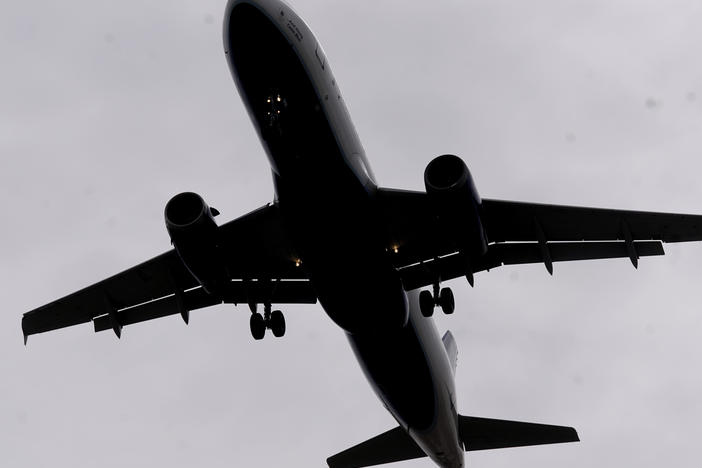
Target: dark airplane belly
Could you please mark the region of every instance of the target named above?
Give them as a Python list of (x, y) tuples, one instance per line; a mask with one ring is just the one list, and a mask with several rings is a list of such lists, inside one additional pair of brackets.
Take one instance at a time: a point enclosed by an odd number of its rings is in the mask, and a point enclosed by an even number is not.
[(392, 265), (377, 230), (377, 226), (368, 194), (360, 187), (326, 187), (315, 194), (306, 194), (300, 190), (288, 191), (280, 180), (278, 184), (279, 204), (289, 234), (302, 260), (304, 268), (314, 287), (321, 305), (332, 320), (345, 330), (354, 334), (403, 328), (407, 323), (408, 315), (407, 299), (399, 275)]
[(348, 338), (359, 362), (369, 382), (380, 399), (403, 427), (416, 431), (422, 431), (431, 427), (435, 421), (436, 409), (436, 399), (429, 364), (412, 323), (403, 328), (387, 332), (358, 335), (348, 334)]

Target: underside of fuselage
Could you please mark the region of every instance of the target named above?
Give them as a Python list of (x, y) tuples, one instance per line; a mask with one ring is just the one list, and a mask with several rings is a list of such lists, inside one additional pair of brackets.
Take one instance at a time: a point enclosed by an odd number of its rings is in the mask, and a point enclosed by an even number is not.
[[(349, 333), (349, 340), (368, 379), (379, 397), (404, 428), (418, 435), (446, 431), (437, 422), (454, 429), (448, 442), (434, 436), (434, 447), (426, 447), (430, 454), (461, 461), (449, 466), (462, 466), (462, 453), (455, 435), (455, 418), (445, 400), (447, 389), (438, 389), (437, 383), (448, 377), (448, 362), (435, 329), (426, 326), (417, 310), (410, 319), (410, 306), (398, 275), (390, 262), (386, 233), (377, 227), (384, 225), (376, 207), (375, 186), (363, 172), (358, 171), (342, 142), (345, 129), (335, 125), (332, 115), (346, 112), (340, 99), (314, 82), (335, 81), (327, 65), (315, 69), (319, 62), (306, 62), (302, 48), (316, 44), (303, 23), (285, 8), (265, 10), (250, 2), (231, 2), (225, 20), (225, 47), (234, 79), (271, 163), (278, 204), (283, 215), (286, 230), (327, 314)], [(438, 346), (440, 353), (430, 357), (425, 348), (427, 340)], [(307, 36), (308, 43), (301, 42), (298, 35)], [(283, 24), (291, 29), (280, 31)]]
[[(407, 321), (407, 304), (401, 282), (389, 259), (386, 241), (375, 205), (375, 186), (352, 163), (352, 157), (340, 143), (345, 129), (332, 126), (330, 114), (339, 112), (340, 100), (313, 83), (312, 74), (318, 74), (317, 81), (333, 78), (327, 67), (316, 69), (318, 62), (306, 63), (300, 50), (316, 44), (300, 20), (288, 9), (264, 10), (249, 2), (234, 2), (225, 21), (225, 46), (234, 78), (271, 163), (276, 191), (276, 198), (284, 219), (286, 230), (326, 312), (334, 321), (348, 332), (357, 333), (403, 327)], [(282, 24), (295, 31), (291, 39), (281, 29)], [(298, 35), (306, 38), (308, 42), (299, 39)]]

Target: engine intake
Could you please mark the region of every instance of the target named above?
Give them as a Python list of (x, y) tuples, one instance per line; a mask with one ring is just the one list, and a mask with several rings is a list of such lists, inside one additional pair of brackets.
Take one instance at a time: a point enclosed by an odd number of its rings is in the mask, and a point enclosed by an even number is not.
[(482, 202), (468, 168), (462, 159), (454, 155), (447, 154), (435, 158), (427, 166), (424, 174), (425, 188), (432, 205), (439, 227), (456, 248), (471, 257), (482, 256), (487, 252), (487, 242), (480, 215)]
[(219, 250), (218, 227), (214, 217), (218, 212), (208, 206), (200, 195), (192, 192), (183, 192), (170, 199), (166, 205), (164, 214), (167, 231), (178, 254), (186, 267), (204, 289), (210, 294), (219, 294), (227, 280)]

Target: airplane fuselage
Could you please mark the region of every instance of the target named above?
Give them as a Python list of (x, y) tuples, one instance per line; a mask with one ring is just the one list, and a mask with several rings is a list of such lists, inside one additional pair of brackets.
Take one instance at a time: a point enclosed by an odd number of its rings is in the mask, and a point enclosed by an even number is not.
[(432, 320), (420, 315), (416, 292), (406, 292), (391, 260), (392, 250), (376, 199), (377, 185), (323, 51), (310, 30), (288, 5), (278, 0), (229, 0), (224, 21), (224, 45), (231, 71), (250, 117), (267, 153), (272, 169), (277, 203), (283, 217), (285, 229), (324, 309), (331, 319), (346, 331), (352, 347), (365, 374), (381, 401), (421, 448), (441, 467), (463, 467), (463, 449), (459, 444), (453, 370), (446, 351)]

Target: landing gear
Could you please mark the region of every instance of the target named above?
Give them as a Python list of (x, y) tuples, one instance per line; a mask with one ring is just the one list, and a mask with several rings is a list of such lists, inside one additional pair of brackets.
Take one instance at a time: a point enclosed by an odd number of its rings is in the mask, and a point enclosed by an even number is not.
[(264, 338), (266, 329), (270, 329), (275, 337), (280, 337), (284, 336), (286, 329), (286, 325), (284, 316), (280, 310), (271, 311), (271, 304), (264, 304), (264, 315), (254, 311), (250, 318), (250, 328), (252, 336), (256, 340), (260, 340)]
[(272, 311), (269, 323), (269, 327), (275, 337), (282, 337), (285, 333), (286, 329), (286, 325), (284, 316), (280, 310)]
[(424, 317), (432, 317), (435, 306), (440, 306), (445, 315), (452, 314), (455, 309), (455, 302), (453, 294), (450, 288), (440, 288), (440, 287), (438, 282), (433, 285), (433, 293), (426, 290), (420, 292), (419, 301), (420, 311)]
[(433, 314), (435, 305), (435, 301), (431, 293), (431, 292), (424, 290), (420, 292), (419, 298), (420, 310), (424, 317), (431, 317)]
[(266, 325), (263, 316), (259, 313), (252, 313), (250, 320), (250, 327), (251, 333), (254, 339), (259, 340), (263, 339), (265, 335)]
[(439, 304), (443, 312), (448, 315), (453, 313), (455, 308), (455, 303), (453, 294), (451, 288), (444, 288), (440, 290), (439, 300)]

